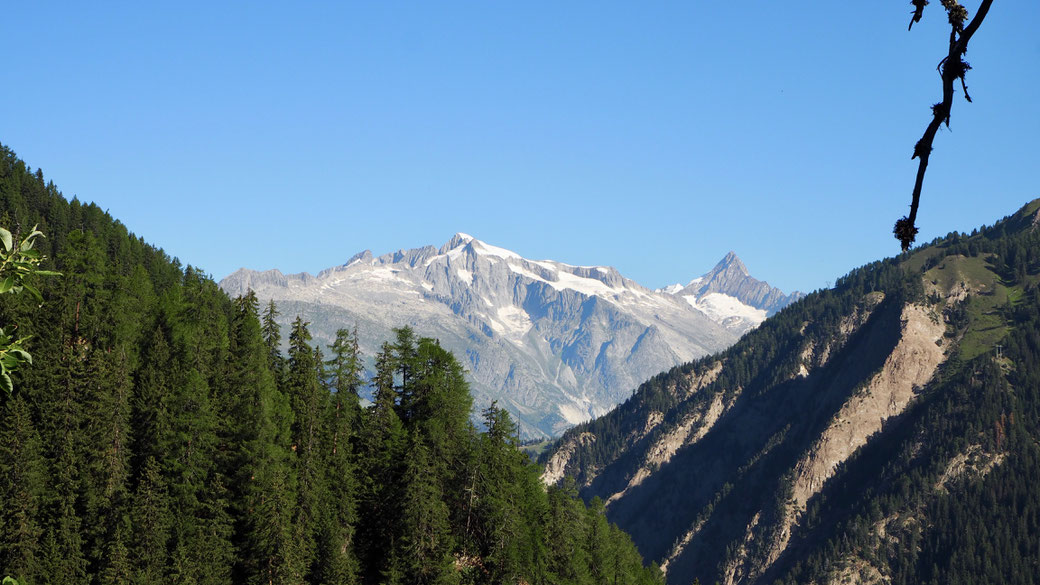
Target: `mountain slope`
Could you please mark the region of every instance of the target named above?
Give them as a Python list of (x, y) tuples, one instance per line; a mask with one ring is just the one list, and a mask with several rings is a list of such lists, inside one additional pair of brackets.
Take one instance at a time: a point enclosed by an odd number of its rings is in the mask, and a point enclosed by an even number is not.
[[(953, 234), (915, 252), (864, 267), (842, 278), (835, 289), (816, 293), (788, 307), (725, 352), (655, 376), (614, 412), (569, 431), (545, 457), (547, 482), (573, 475), (586, 498), (598, 496), (607, 502), (608, 517), (631, 534), (645, 557), (661, 562), (671, 583), (707, 582), (738, 583), (956, 582), (984, 547), (972, 545), (970, 560), (950, 558), (951, 551), (966, 549), (956, 538), (964, 525), (987, 526), (993, 518), (1040, 513), (1038, 498), (1025, 487), (1040, 473), (1035, 412), (1040, 408), (1038, 342), (1040, 257), (1040, 199), (992, 227), (970, 236)], [(1001, 551), (1005, 564), (991, 569), (990, 582), (1023, 582), (1020, 553)], [(1022, 550), (1036, 550), (1040, 540), (1030, 523), (1000, 537)], [(1008, 494), (1022, 488), (1018, 500)]]
[[(535, 261), (460, 233), (438, 248), (431, 246), (374, 257), (369, 250), (356, 255), (343, 265), (322, 271), (317, 276), (241, 269), (223, 280), (220, 286), (233, 297), (253, 289), (262, 301), (275, 300), (285, 321), (299, 315), (312, 323), (316, 339), (332, 341), (338, 328), (358, 326), (364, 352), (371, 358), (392, 327), (410, 325), (421, 335), (433, 337), (462, 358), (472, 377), (474, 393), (479, 409), (496, 400), (517, 417), (524, 437), (554, 436), (575, 424), (604, 413), (626, 397), (641, 380), (658, 371), (725, 348), (764, 318), (767, 312), (791, 299), (751, 278), (733, 253), (703, 279), (712, 287), (684, 296), (648, 289), (622, 276), (614, 268), (573, 266), (549, 260)], [(735, 295), (744, 295), (747, 305)]]

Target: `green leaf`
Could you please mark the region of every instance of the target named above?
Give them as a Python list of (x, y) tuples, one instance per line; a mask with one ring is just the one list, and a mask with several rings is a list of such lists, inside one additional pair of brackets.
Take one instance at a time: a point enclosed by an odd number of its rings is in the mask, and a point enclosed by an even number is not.
[(35, 225), (30, 234), (23, 239), (20, 246), (20, 250), (23, 252), (30, 250), (34, 245), (36, 237), (45, 237), (44, 234), (36, 229)]
[(24, 249), (20, 252), (22, 256), (27, 258), (36, 259), (40, 258), (41, 255), (39, 251), (31, 249)]
[(11, 233), (7, 230), (3, 228), (0, 228), (0, 239), (2, 242), (6, 251), (10, 251), (13, 245), (13, 239)]
[[(6, 372), (2, 372), (4, 373), (0, 373), (0, 387), (7, 391), (9, 395), (13, 390), (13, 384), (9, 376)], [(6, 577), (4, 583), (7, 583)]]
[(17, 357), (22, 361), (24, 361), (31, 365), (32, 363), (32, 357), (27, 351), (19, 349), (11, 349), (10, 353)]
[(34, 273), (40, 276), (62, 276), (61, 272), (45, 270), (39, 270)]
[(9, 291), (14, 287), (15, 279), (14, 275), (8, 275), (7, 278), (0, 282), (0, 294), (5, 293)]
[(38, 302), (43, 302), (43, 298), (40, 292), (34, 287), (26, 283), (22, 283), (22, 287), (32, 295)]

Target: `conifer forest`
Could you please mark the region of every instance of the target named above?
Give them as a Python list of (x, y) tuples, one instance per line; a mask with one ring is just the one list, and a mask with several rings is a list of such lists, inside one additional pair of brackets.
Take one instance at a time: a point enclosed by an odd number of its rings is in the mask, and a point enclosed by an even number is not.
[[(306, 323), (297, 318), (288, 331), (280, 331), (273, 303), (262, 306), (253, 295), (229, 299), (208, 275), (157, 250), (95, 205), (70, 201), (5, 147), (0, 147), (0, 223), (18, 239), (36, 225), (35, 249), (50, 276), (28, 277), (24, 283), (41, 294), (0, 294), (0, 327), (32, 356), (11, 372), (11, 390), (0, 392), (0, 573), (20, 584), (223, 584), (472, 583), (579, 584), (663, 582), (657, 567), (645, 567), (630, 538), (606, 520), (601, 501), (585, 506), (572, 483), (546, 489), (537, 469), (519, 449), (515, 427), (506, 411), (493, 406), (482, 413), (482, 428), (470, 421), (471, 400), (462, 368), (452, 354), (404, 326), (382, 345), (371, 380), (364, 374), (356, 333), (344, 328), (330, 347), (313, 344)], [(358, 392), (371, 385), (375, 403), (362, 407)]]

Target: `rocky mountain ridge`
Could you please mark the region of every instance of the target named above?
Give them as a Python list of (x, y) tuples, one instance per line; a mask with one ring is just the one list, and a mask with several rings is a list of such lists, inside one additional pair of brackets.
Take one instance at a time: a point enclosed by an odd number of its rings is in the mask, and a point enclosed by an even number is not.
[[(1010, 491), (1006, 473), (1018, 473), (1012, 485), (1029, 486), (1040, 469), (1039, 427), (1017, 425), (1018, 440), (1008, 439), (1015, 412), (1034, 412), (1040, 405), (1040, 394), (1032, 381), (1040, 378), (1040, 227), (1039, 199), (995, 225), (968, 235), (954, 233), (918, 250), (853, 271), (830, 290), (815, 293), (767, 321), (728, 350), (652, 377), (614, 412), (569, 430), (545, 456), (545, 482), (554, 483), (573, 476), (584, 497), (604, 499), (608, 518), (630, 533), (644, 557), (661, 563), (669, 583), (716, 582), (728, 584), (952, 582), (939, 576), (963, 544), (964, 528), (946, 534), (934, 526), (962, 527), (969, 512), (936, 512), (955, 508), (977, 490)], [(973, 515), (984, 526), (995, 505), (992, 495)], [(1036, 532), (1026, 528), (1019, 534), (1027, 547), (1040, 545)], [(1018, 500), (999, 514), (1019, 518)], [(997, 472), (1003, 476), (990, 486), (988, 476)], [(962, 554), (974, 560), (977, 549)], [(1015, 575), (1011, 562), (1003, 570)]]
[(478, 409), (494, 400), (515, 414), (525, 438), (551, 437), (586, 419), (606, 412), (628, 395), (640, 380), (660, 370), (724, 349), (795, 295), (787, 296), (751, 278), (733, 253), (706, 275), (702, 289), (670, 292), (650, 290), (607, 266), (575, 266), (550, 260), (531, 260), (460, 232), (440, 247), (428, 246), (376, 256), (367, 250), (354, 255), (345, 264), (310, 275), (241, 269), (221, 281), (220, 287), (234, 297), (252, 289), (262, 301), (275, 300), (285, 324), (298, 314), (308, 321), (319, 343), (331, 342), (337, 328), (358, 326), (364, 352), (371, 358), (392, 327), (410, 325), (420, 335), (433, 337), (461, 357), (470, 374)]

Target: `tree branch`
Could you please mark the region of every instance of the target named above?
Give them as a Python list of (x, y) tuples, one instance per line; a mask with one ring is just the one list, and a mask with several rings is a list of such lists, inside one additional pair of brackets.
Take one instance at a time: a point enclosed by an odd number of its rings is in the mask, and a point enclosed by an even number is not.
[[(968, 43), (983, 21), (993, 0), (983, 0), (975, 16), (965, 28), (963, 24), (967, 14), (963, 7), (955, 0), (942, 0), (950, 18), (951, 29), (948, 55), (939, 64), (942, 82), (943, 98), (941, 102), (932, 106), (933, 117), (922, 137), (915, 146), (912, 158), (919, 158), (919, 165), (913, 190), (910, 214), (897, 221), (894, 228), (894, 235), (901, 242), (902, 248), (905, 252), (915, 240), (918, 229), (915, 224), (924, 178), (936, 133), (943, 122), (949, 125), (955, 81), (960, 78), (967, 100), (971, 101), (967, 93), (964, 78), (966, 72), (971, 67), (961, 58), (966, 54)], [(914, 1), (915, 11), (911, 25), (919, 20), (924, 3)]]

